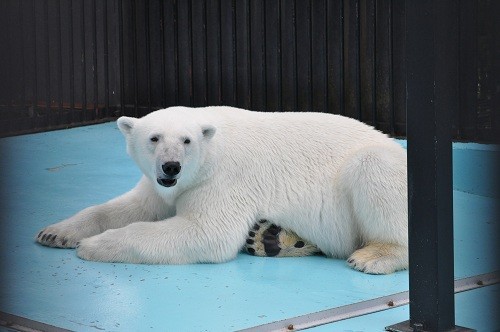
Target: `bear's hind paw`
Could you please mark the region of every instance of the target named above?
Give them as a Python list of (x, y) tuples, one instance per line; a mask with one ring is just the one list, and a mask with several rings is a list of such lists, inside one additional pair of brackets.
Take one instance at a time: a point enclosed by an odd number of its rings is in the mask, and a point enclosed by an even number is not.
[(282, 228), (264, 219), (257, 222), (249, 232), (244, 249), (248, 253), (252, 255), (264, 257), (293, 257), (306, 256), (320, 253), (320, 250), (315, 246), (302, 239), (293, 232)]
[(357, 250), (346, 260), (349, 266), (356, 270), (370, 274), (389, 274), (401, 270), (407, 269), (408, 265), (408, 261), (407, 248), (400, 245), (384, 243), (371, 243)]

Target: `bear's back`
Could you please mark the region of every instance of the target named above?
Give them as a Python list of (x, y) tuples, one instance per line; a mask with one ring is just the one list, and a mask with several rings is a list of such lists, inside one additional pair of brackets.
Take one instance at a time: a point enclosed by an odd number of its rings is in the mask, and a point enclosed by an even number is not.
[(260, 112), (250, 111), (229, 107), (209, 107), (204, 110), (213, 118), (216, 123), (218, 140), (232, 153), (237, 153), (238, 151), (262, 158), (273, 156), (280, 156), (289, 158), (324, 159), (322, 158), (341, 160), (354, 151), (368, 145), (386, 145), (394, 147), (400, 146), (384, 134), (361, 122), (343, 116), (323, 113), (303, 112)]

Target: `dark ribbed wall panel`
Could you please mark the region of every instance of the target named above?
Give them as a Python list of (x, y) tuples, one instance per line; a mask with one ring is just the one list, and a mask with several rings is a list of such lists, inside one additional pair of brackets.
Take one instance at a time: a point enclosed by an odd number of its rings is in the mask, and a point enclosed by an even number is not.
[(72, 124), (93, 123), (102, 119), (114, 117), (120, 114), (119, 102), (120, 80), (119, 72), (118, 23), (120, 17), (116, 1), (77, 1), (47, 0), (43, 1), (31, 0), (1, 0), (0, 5), (0, 53), (0, 129), (2, 136), (61, 127)]
[[(211, 105), (231, 105), (259, 111), (315, 111), (341, 114), (359, 119), (391, 135), (406, 136), (405, 2), (393, 0), (185, 0), (121, 0), (0, 0), (1, 74), (0, 99), (1, 132), (2, 136), (105, 121), (121, 115), (141, 116), (153, 110), (174, 105), (198, 106)], [(460, 0), (459, 5), (459, 99), (453, 122), (455, 139), (474, 141), (492, 141), (500, 126), (498, 113), (500, 101), (498, 27), (499, 3), (493, 0)]]

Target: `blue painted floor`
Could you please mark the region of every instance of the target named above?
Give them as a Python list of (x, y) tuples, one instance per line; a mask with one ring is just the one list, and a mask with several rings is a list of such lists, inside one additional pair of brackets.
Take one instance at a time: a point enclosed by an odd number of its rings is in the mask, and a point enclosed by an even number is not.
[[(321, 257), (287, 258), (261, 258), (240, 254), (236, 260), (223, 264), (205, 264), (182, 266), (160, 266), (87, 262), (77, 258), (73, 250), (47, 248), (34, 243), (34, 236), (42, 227), (61, 220), (90, 205), (106, 201), (130, 189), (140, 177), (139, 171), (126, 154), (124, 140), (113, 122), (94, 126), (0, 139), (0, 204), (1, 210), (0, 233), (0, 311), (59, 327), (77, 331), (232, 331), (370, 299), (408, 290), (408, 273), (400, 272), (385, 276), (373, 276), (350, 270), (343, 261)], [(498, 149), (459, 145), (454, 152), (464, 166), (455, 167), (454, 177), (468, 177), (455, 181), (458, 185), (454, 193), (455, 233), (455, 278), (460, 278), (500, 270), (498, 258), (500, 223), (493, 212), (499, 198), (484, 173), (471, 180), (470, 168), (488, 169), (489, 162), (481, 156), (499, 153)], [(498, 315), (499, 285), (456, 294), (456, 323), (482, 331), (500, 331)], [(378, 313), (317, 327), (313, 331), (383, 331), (384, 327), (408, 319), (408, 305)]]

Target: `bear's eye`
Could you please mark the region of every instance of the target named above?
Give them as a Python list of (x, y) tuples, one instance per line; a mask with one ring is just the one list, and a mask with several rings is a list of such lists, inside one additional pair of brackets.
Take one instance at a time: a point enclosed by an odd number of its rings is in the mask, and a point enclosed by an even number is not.
[(185, 139), (184, 142), (184, 144), (190, 144), (191, 142), (191, 140), (189, 139)]
[(150, 138), (150, 141), (153, 142), (158, 142), (159, 138), (156, 136), (154, 136)]

